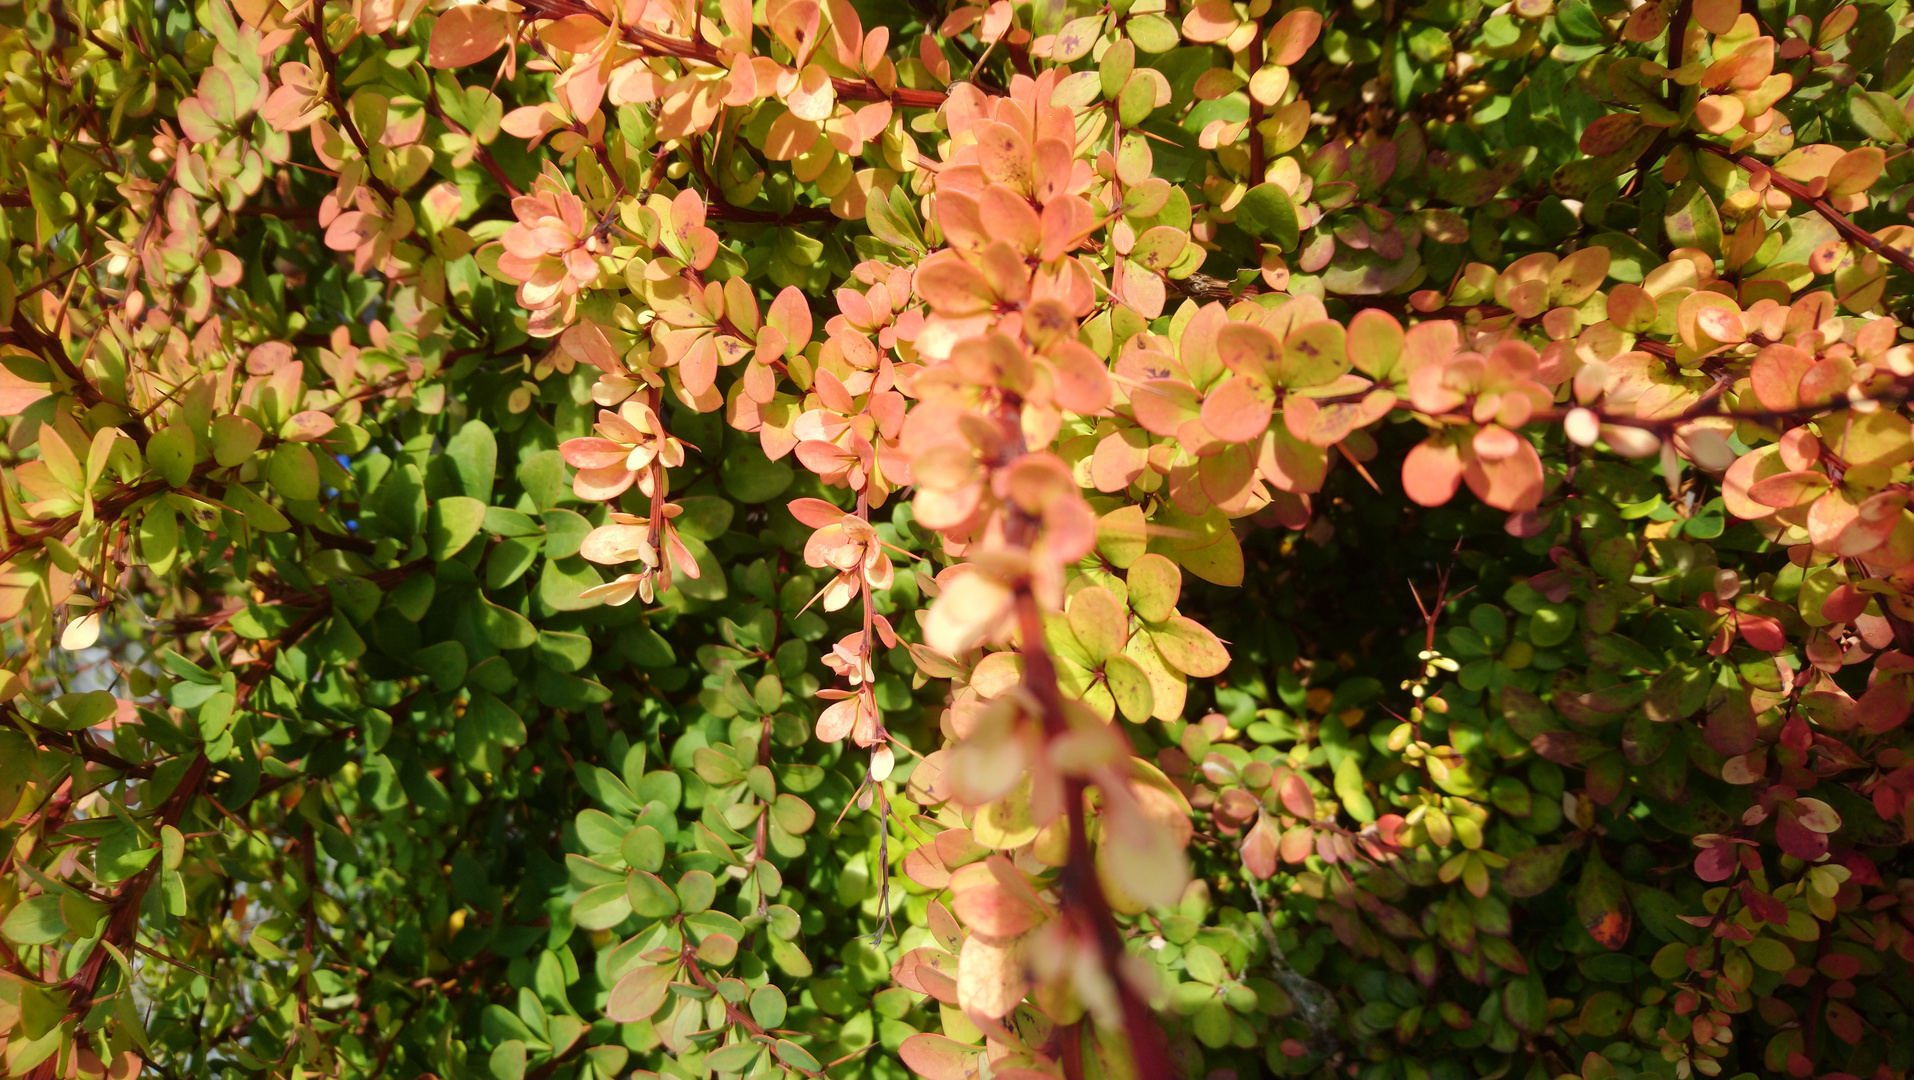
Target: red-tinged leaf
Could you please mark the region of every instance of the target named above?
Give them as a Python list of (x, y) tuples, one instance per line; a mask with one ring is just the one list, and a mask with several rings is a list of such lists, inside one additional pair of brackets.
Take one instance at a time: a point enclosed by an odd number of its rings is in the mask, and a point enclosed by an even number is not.
[(1308, 784), (1299, 774), (1291, 773), (1281, 784), (1281, 800), (1285, 808), (1291, 813), (1306, 820), (1314, 820), (1316, 813), (1316, 803)]
[(1768, 444), (1738, 458), (1723, 475), (1722, 494), (1725, 509), (1736, 518), (1752, 521), (1766, 519), (1774, 514), (1774, 508), (1753, 500), (1748, 491), (1757, 483), (1785, 472), (1788, 468), (1782, 460), (1777, 446)]
[(787, 506), (797, 520), (814, 529), (822, 528), (841, 522), (846, 515), (842, 509), (824, 500), (815, 498), (800, 498), (791, 501)]
[(1600, 117), (1585, 128), (1581, 136), (1579, 146), (1583, 153), (1593, 157), (1598, 157), (1619, 151), (1629, 144), (1642, 127), (1642, 121), (1635, 112), (1617, 112)]
[(1054, 373), (1055, 401), (1065, 409), (1086, 416), (1103, 413), (1110, 400), (1110, 383), (1108, 370), (1100, 359), (1085, 346), (1075, 340), (1062, 340), (1051, 345), (1046, 355)]
[(835, 742), (855, 733), (858, 745), (866, 745), (868, 741), (866, 735), (875, 726), (875, 718), (865, 706), (865, 696), (860, 693), (833, 703), (820, 714), (815, 726), (816, 737), (822, 742)]
[(986, 872), (981, 880), (976, 880), (955, 894), (951, 906), (954, 912), (973, 931), (996, 937), (1009, 938), (1019, 936), (1037, 925), (1044, 916), (1040, 910), (990, 878)]
[(485, 60), (505, 45), (510, 33), (510, 17), (507, 12), (473, 3), (449, 8), (434, 24), (427, 59), (431, 67), (439, 69), (463, 68)]
[(1267, 383), (1258, 378), (1233, 374), (1205, 397), (1201, 407), (1201, 418), (1204, 426), (1217, 438), (1225, 442), (1246, 443), (1257, 439), (1268, 426), (1272, 415), (1275, 393)]
[(1189, 41), (1200, 44), (1212, 44), (1224, 41), (1240, 24), (1240, 20), (1231, 4), (1226, 0), (1202, 0), (1190, 8), (1182, 23), (1183, 36)]
[(1758, 741), (1758, 727), (1756, 718), (1745, 696), (1730, 696), (1724, 703), (1709, 714), (1703, 735), (1708, 746), (1716, 752), (1728, 756), (1743, 754), (1754, 748)]
[(1803, 825), (1794, 809), (1784, 805), (1778, 811), (1775, 830), (1776, 841), (1784, 853), (1809, 862), (1817, 860), (1828, 852), (1828, 841), (1826, 835)]
[(1402, 464), (1402, 479), (1405, 492), (1412, 501), (1422, 506), (1431, 507), (1444, 505), (1454, 496), (1462, 479), (1463, 467), (1460, 453), (1455, 444), (1433, 437), (1420, 443), (1409, 451)]
[[(924, 993), (945, 1004), (953, 1005), (957, 1003), (956, 975), (959, 961), (956, 955), (946, 950), (927, 946), (911, 950), (893, 968), (893, 977), (900, 985), (919, 993)], [(953, 948), (960, 947), (960, 942), (950, 942)]]
[(979, 314), (989, 311), (996, 305), (996, 298), (983, 274), (951, 251), (926, 260), (919, 268), (914, 278), (914, 289), (936, 314), (956, 318)]
[(1474, 445), (1477, 453), (1464, 464), (1463, 476), (1476, 496), (1494, 508), (1514, 512), (1533, 510), (1539, 506), (1544, 488), (1544, 473), (1539, 456), (1528, 440), (1512, 433), (1507, 440), (1494, 439), (1495, 451), (1507, 455), (1493, 458), (1482, 453), (1484, 442), (1481, 436), (1507, 430), (1493, 425), (1480, 431)]
[(1293, 436), (1284, 425), (1271, 425), (1264, 433), (1259, 447), (1258, 466), (1260, 473), (1281, 491), (1305, 495), (1320, 490), (1326, 476), (1328, 457), (1328, 448), (1314, 447)]
[(912, 1071), (928, 1080), (978, 1080), (982, 1075), (984, 1056), (981, 1048), (939, 1035), (919, 1033), (908, 1038), (899, 1046), (899, 1055)]
[(718, 356), (712, 334), (697, 334), (680, 358), (676, 368), (678, 376), (686, 390), (694, 396), (704, 395), (714, 387), (718, 368)]
[(1764, 506), (1780, 509), (1794, 508), (1816, 499), (1832, 487), (1831, 479), (1824, 473), (1811, 469), (1779, 473), (1754, 482), (1747, 489), (1747, 495), (1753, 501)]
[(1812, 355), (1791, 345), (1776, 343), (1764, 347), (1757, 356), (1750, 371), (1750, 378), (1756, 397), (1765, 408), (1780, 411), (1791, 410), (1799, 406), (1798, 392), (1802, 380), (1815, 363)]
[(1867, 190), (1878, 180), (1885, 167), (1885, 151), (1879, 147), (1864, 146), (1846, 152), (1830, 169), (1827, 179), (1827, 194), (1836, 197), (1858, 194)]
[(329, 414), (313, 410), (306, 410), (297, 413), (287, 420), (280, 433), (283, 440), (294, 442), (311, 442), (320, 440), (334, 429), (336, 422)]
[(0, 417), (15, 416), (37, 401), (47, 396), (50, 392), (48, 385), (31, 382), (4, 368), (0, 368)]
[(605, 1016), (619, 1023), (634, 1023), (648, 1019), (655, 1014), (664, 1003), (675, 965), (661, 964), (637, 968), (623, 975), (611, 990), (605, 1005)]
[(630, 488), (638, 474), (621, 463), (616, 465), (593, 469), (580, 469), (573, 478), (573, 492), (580, 499), (592, 502), (605, 502), (616, 498)]
[(1833, 807), (1821, 800), (1808, 797), (1802, 797), (1795, 800), (1794, 806), (1798, 819), (1803, 826), (1818, 833), (1829, 834), (1836, 832), (1841, 828), (1842, 820)]
[(905, 855), (903, 867), (905, 875), (913, 882), (926, 889), (941, 890), (949, 884), (952, 875), (939, 856), (934, 845), (925, 845), (913, 849)]
[(1850, 1045), (1857, 1045), (1865, 1035), (1865, 1026), (1860, 1016), (1850, 1007), (1840, 1001), (1833, 1001), (1828, 1004), (1826, 1015), (1829, 1029), (1844, 1042)]
[(1359, 429), (1366, 427), (1387, 415), (1397, 402), (1393, 391), (1378, 389), (1367, 394), (1359, 402), (1344, 402), (1321, 406), (1311, 399), (1292, 394), (1285, 399), (1284, 420), (1291, 433), (1312, 445), (1326, 448), (1342, 442)]
[(1618, 950), (1626, 946), (1632, 923), (1632, 916), (1621, 878), (1602, 858), (1598, 850), (1591, 849), (1575, 891), (1576, 912), (1579, 920), (1597, 942), (1612, 950)]
[(1563, 731), (1548, 731), (1535, 736), (1531, 742), (1536, 752), (1546, 759), (1563, 765), (1581, 764), (1594, 758), (1607, 751), (1608, 744), (1598, 737), (1579, 732)]
[(1849, 584), (1842, 584), (1832, 591), (1822, 603), (1821, 617), (1833, 623), (1847, 624), (1855, 621), (1864, 611), (1869, 599), (1868, 595), (1859, 591)]
[(632, 447), (605, 438), (590, 436), (566, 440), (559, 447), (561, 457), (567, 464), (580, 469), (604, 469), (624, 465), (630, 454)]
[(1279, 853), (1283, 861), (1288, 864), (1301, 864), (1315, 851), (1317, 835), (1315, 829), (1307, 825), (1297, 825), (1285, 831), (1279, 844)]
[(1216, 336), (1216, 357), (1229, 369), (1239, 374), (1267, 381), (1282, 361), (1282, 346), (1273, 333), (1259, 325), (1240, 322), (1230, 322), (1219, 329)]
[(1284, 15), (1271, 30), (1267, 39), (1266, 59), (1268, 63), (1284, 66), (1292, 65), (1300, 61), (1319, 36), (1324, 20), (1320, 13), (1306, 8), (1299, 8)]
[(1539, 845), (1512, 856), (1503, 871), (1503, 888), (1509, 895), (1522, 898), (1537, 896), (1546, 891), (1558, 880), (1568, 855), (1575, 849), (1574, 844)]
[(1280, 839), (1279, 831), (1267, 817), (1260, 817), (1244, 838), (1241, 845), (1241, 854), (1246, 870), (1259, 879), (1266, 880), (1275, 874), (1278, 864)]
[(1905, 723), (1914, 705), (1914, 684), (1904, 677), (1879, 678), (1848, 710), (1848, 719), (1865, 732), (1877, 735), (1892, 731)]
[(1698, 877), (1707, 882), (1719, 882), (1728, 880), (1733, 874), (1738, 863), (1738, 855), (1733, 844), (1726, 841), (1706, 847), (1696, 858), (1694, 868)]
[(1175, 436), (1183, 424), (1199, 417), (1201, 408), (1195, 391), (1184, 382), (1167, 379), (1155, 379), (1131, 391), (1130, 402), (1138, 423), (1153, 434), (1166, 437)]
[(1744, 901), (1757, 917), (1774, 926), (1786, 926), (1789, 920), (1789, 911), (1785, 904), (1771, 895), (1754, 886), (1751, 882), (1743, 881), (1739, 891)]
[(1018, 129), (1004, 123), (986, 122), (972, 128), (977, 140), (977, 160), (987, 178), (1021, 193), (1031, 192), (1032, 158), (1030, 143)]
[(1741, 613), (1736, 616), (1738, 632), (1749, 645), (1766, 652), (1779, 652), (1787, 649), (1787, 639), (1781, 623), (1774, 619), (1764, 616)]
[(813, 318), (807, 301), (803, 293), (795, 287), (789, 285), (779, 293), (770, 306), (765, 318), (766, 325), (779, 331), (787, 343), (784, 348), (785, 356), (793, 356), (802, 351), (810, 342), (813, 330)]
[(1880, 885), (1883, 880), (1879, 869), (1871, 859), (1857, 851), (1851, 849), (1835, 853), (1831, 860), (1848, 869), (1850, 876), (1849, 881), (1858, 886)]
[(1589, 763), (1584, 774), (1584, 780), (1588, 796), (1600, 806), (1609, 806), (1619, 797), (1627, 776), (1627, 762), (1621, 753), (1611, 752), (1601, 755)]
[(1203, 494), (1220, 509), (1232, 516), (1247, 512), (1254, 489), (1256, 461), (1250, 446), (1238, 443), (1225, 444), (1220, 453), (1199, 459), (1199, 475)]

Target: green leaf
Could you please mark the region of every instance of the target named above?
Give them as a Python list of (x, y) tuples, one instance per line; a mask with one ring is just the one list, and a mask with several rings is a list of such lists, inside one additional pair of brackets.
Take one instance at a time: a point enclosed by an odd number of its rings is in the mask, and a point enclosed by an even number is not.
[(1898, 101), (1890, 95), (1876, 91), (1855, 91), (1849, 99), (1849, 118), (1870, 139), (1888, 143), (1901, 143), (1914, 136), (1914, 129)]
[(821, 1063), (808, 1051), (789, 1039), (779, 1039), (774, 1045), (776, 1056), (787, 1065), (797, 1069), (815, 1073), (821, 1071)]
[(498, 1080), (523, 1080), (527, 1063), (527, 1049), (525, 1043), (517, 1039), (511, 1039), (497, 1045), (490, 1054), (488, 1064), (493, 1076)]
[(114, 695), (105, 691), (88, 691), (63, 695), (51, 701), (39, 722), (55, 730), (76, 731), (95, 726), (113, 717), (119, 705)]
[(568, 559), (547, 559), (539, 581), (537, 598), (548, 608), (555, 611), (577, 611), (599, 606), (603, 602), (597, 598), (580, 597), (583, 591), (604, 582), (597, 569), (581, 558), (575, 556)]
[(766, 1029), (781, 1028), (784, 1024), (787, 1011), (786, 999), (783, 991), (776, 986), (767, 984), (754, 991), (750, 999), (749, 1007), (753, 1018), (762, 1027)]
[(478, 533), (485, 520), (488, 507), (478, 499), (466, 496), (451, 496), (432, 503), (427, 515), (426, 537), (428, 554), (435, 560), (446, 561), (463, 549)]
[(284, 499), (299, 501), (313, 501), (319, 497), (320, 485), (318, 468), (311, 451), (300, 443), (282, 443), (274, 448), (268, 460), (266, 474), (268, 482), (274, 491)]
[(1275, 183), (1262, 183), (1250, 189), (1233, 211), (1237, 225), (1254, 237), (1274, 245), (1281, 251), (1295, 251), (1299, 241), (1299, 218), (1294, 203), (1286, 192)]
[(592, 931), (608, 929), (616, 926), (630, 916), (633, 910), (622, 884), (606, 884), (588, 890), (573, 903), (572, 912), (573, 920), (579, 927)]
[(484, 503), (490, 501), (496, 472), (498, 451), (496, 437), (490, 428), (480, 421), (472, 420), (462, 425), (456, 434), (446, 442), (445, 453), (458, 477), (464, 495)]
[(467, 652), (459, 641), (444, 641), (419, 650), (414, 657), (414, 663), (426, 673), (436, 687), (442, 691), (455, 692), (464, 682), (468, 669)]
[(621, 855), (629, 865), (635, 869), (654, 874), (663, 867), (665, 855), (665, 842), (659, 831), (653, 827), (640, 825), (634, 828), (623, 837), (620, 846)]
[(518, 480), (532, 500), (536, 509), (542, 511), (556, 506), (560, 500), (569, 496), (566, 467), (557, 450), (543, 450), (526, 459), (517, 469)]
[(1219, 984), (1229, 976), (1222, 959), (1215, 950), (1203, 945), (1192, 945), (1185, 952), (1184, 961), (1187, 972), (1191, 978), (1213, 985)]
[(577, 554), (583, 541), (591, 531), (590, 522), (578, 513), (563, 509), (548, 509), (541, 514), (546, 529), (545, 552), (549, 559), (568, 559)]
[(795, 471), (784, 461), (770, 461), (754, 440), (737, 440), (731, 444), (723, 461), (721, 471), (724, 491), (737, 501), (754, 504), (767, 502), (785, 492), (795, 480)]
[(533, 655), (541, 662), (560, 672), (576, 672), (584, 669), (589, 662), (592, 654), (591, 640), (586, 635), (549, 630), (540, 630), (533, 645)]
[(223, 467), (235, 466), (247, 460), (260, 445), (262, 433), (259, 427), (251, 421), (233, 414), (226, 414), (213, 419), (211, 431), (211, 444), (213, 457), (216, 463)]
[(290, 523), (281, 511), (265, 501), (242, 484), (227, 485), (222, 499), (243, 517), (249, 525), (262, 532), (269, 533), (283, 532), (290, 528)]
[(0, 935), (18, 946), (36, 946), (49, 944), (60, 939), (68, 931), (58, 894), (43, 893), (38, 896), (18, 902), (0, 923)]
[(1662, 218), (1669, 242), (1677, 246), (1698, 248), (1717, 258), (1721, 253), (1722, 229), (1720, 217), (1712, 198), (1696, 180), (1691, 179), (1680, 184), (1670, 195)]
[(1363, 777), (1360, 764), (1353, 754), (1343, 758), (1335, 768), (1334, 785), (1338, 798), (1343, 803), (1343, 809), (1359, 822), (1368, 823), (1376, 820), (1376, 813), (1372, 802), (1364, 789)]
[(653, 872), (635, 871), (628, 876), (626, 883), (627, 896), (633, 911), (646, 918), (664, 918), (677, 913), (679, 909), (678, 897)]
[(195, 462), (196, 442), (192, 430), (183, 424), (169, 424), (153, 434), (145, 450), (146, 460), (172, 488), (183, 487), (189, 482)]
[(530, 621), (521, 614), (493, 603), (481, 595), (479, 599), (479, 625), (488, 640), (499, 649), (527, 648), (537, 640), (537, 631)]
[(1632, 1010), (1630, 1002), (1615, 991), (1603, 990), (1592, 995), (1583, 1005), (1580, 1015), (1581, 1024), (1585, 1032), (1599, 1038), (1608, 1038), (1620, 1032)]

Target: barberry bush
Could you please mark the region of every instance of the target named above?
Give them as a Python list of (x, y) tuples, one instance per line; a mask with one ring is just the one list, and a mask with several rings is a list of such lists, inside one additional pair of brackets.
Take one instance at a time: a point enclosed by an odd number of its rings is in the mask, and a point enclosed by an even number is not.
[(1802, 1078), (1904, 1080), (1914, 1071), (1914, 420), (1914, 12), (1904, 0), (1199, 0), (8, 0), (0, 5), (0, 714), (0, 1072), (34, 1080), (806, 1078)]

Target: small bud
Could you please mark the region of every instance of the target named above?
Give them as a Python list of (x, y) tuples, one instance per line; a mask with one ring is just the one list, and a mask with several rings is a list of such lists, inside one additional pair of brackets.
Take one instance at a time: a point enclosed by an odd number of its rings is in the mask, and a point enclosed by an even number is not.
[(1723, 569), (1717, 571), (1714, 577), (1714, 591), (1718, 599), (1722, 601), (1732, 600), (1740, 591), (1741, 583), (1738, 573), (1731, 569)]

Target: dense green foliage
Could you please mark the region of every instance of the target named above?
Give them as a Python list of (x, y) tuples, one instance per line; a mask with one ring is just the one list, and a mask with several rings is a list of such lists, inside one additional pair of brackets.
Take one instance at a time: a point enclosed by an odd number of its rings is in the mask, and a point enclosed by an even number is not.
[(1914, 227), (1914, 14), (1904, 0), (1520, 0), (872, 2), (820, 0), (15, 0), (0, 5), (0, 936), (0, 1071), (10, 1077), (609, 1079), (616, 1077), (1125, 1078), (1907, 1078), (1914, 1069), (1914, 488)]

